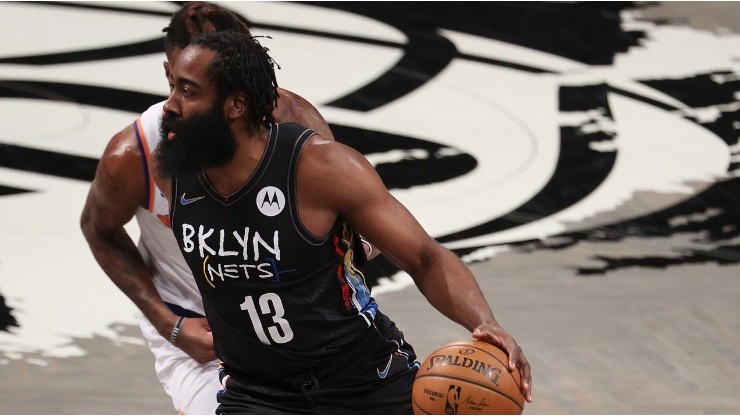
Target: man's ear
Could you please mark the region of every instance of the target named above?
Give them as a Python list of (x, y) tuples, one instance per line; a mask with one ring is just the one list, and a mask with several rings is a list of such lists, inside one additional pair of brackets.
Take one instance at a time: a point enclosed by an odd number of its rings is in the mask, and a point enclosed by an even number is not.
[(230, 95), (227, 99), (225, 103), (225, 113), (227, 118), (232, 119), (236, 119), (242, 116), (246, 112), (247, 106), (247, 101), (245, 95), (242, 93), (235, 93)]

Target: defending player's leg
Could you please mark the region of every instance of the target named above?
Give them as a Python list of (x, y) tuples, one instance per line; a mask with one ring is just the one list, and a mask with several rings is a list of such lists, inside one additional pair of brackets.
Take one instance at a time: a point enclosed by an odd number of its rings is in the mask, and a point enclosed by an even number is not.
[(155, 358), (155, 371), (167, 394), (171, 397), (175, 409), (181, 414), (214, 414), (217, 407), (216, 395), (221, 386), (218, 380), (218, 361), (212, 361), (204, 364), (200, 364), (160, 335), (147, 319), (141, 318), (140, 323), (141, 330)]

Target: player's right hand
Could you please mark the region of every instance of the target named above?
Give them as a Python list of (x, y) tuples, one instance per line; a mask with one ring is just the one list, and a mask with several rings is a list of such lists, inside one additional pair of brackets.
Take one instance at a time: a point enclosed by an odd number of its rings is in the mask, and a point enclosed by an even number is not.
[(216, 359), (214, 348), (213, 336), (206, 318), (186, 318), (183, 322), (180, 332), (175, 345), (186, 353), (197, 362), (202, 364)]
[(532, 387), (531, 370), (530, 365), (523, 352), (512, 336), (497, 324), (480, 324), (472, 333), (473, 338), (482, 341), (487, 342), (504, 350), (509, 357), (508, 367), (510, 371), (519, 370), (521, 379), (521, 389), (526, 401), (532, 403)]

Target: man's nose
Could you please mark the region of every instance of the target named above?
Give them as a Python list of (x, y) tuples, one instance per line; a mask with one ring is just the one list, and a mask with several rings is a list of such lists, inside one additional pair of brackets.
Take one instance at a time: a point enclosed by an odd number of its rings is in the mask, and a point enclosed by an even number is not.
[(163, 108), (164, 113), (169, 113), (174, 115), (179, 116), (180, 114), (179, 108), (176, 101), (173, 97), (173, 96), (172, 92), (167, 99), (166, 98)]

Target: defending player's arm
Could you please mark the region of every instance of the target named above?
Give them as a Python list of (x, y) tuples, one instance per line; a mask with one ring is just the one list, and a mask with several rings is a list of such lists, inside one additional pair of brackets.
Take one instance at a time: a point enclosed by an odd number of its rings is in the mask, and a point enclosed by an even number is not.
[(311, 129), (323, 137), (330, 140), (335, 140), (330, 128), (325, 120), (314, 106), (309, 102), (297, 94), (278, 87), (279, 96), (277, 105), (273, 112), (276, 122), (280, 123), (289, 122), (295, 122)]
[[(108, 145), (100, 161), (81, 216), (81, 228), (95, 258), (106, 274), (136, 305), (164, 338), (168, 339), (177, 319), (159, 295), (153, 283), (151, 274), (134, 243), (123, 226), (133, 218), (138, 207), (144, 203), (146, 192), (142, 161), (132, 126), (129, 126), (114, 136)], [(204, 319), (187, 319), (184, 323), (176, 344), (197, 361), (204, 362), (214, 359), (213, 342)]]
[[(316, 218), (332, 219), (332, 212), (343, 216), (359, 231), (397, 265), (411, 275), (419, 289), (432, 305), (450, 319), (462, 325), (473, 333), (473, 337), (496, 345), (507, 351), (510, 359), (509, 366), (519, 370), (523, 381), (522, 388), (527, 400), (531, 402), (531, 380), (529, 364), (515, 340), (496, 321), (474, 277), (466, 265), (453, 253), (442, 246), (429, 236), (407, 209), (390, 194), (370, 163), (361, 155), (347, 146), (318, 139), (309, 142), (299, 163), (298, 189), (300, 209), (307, 207)], [(306, 224), (318, 231), (319, 222)]]

